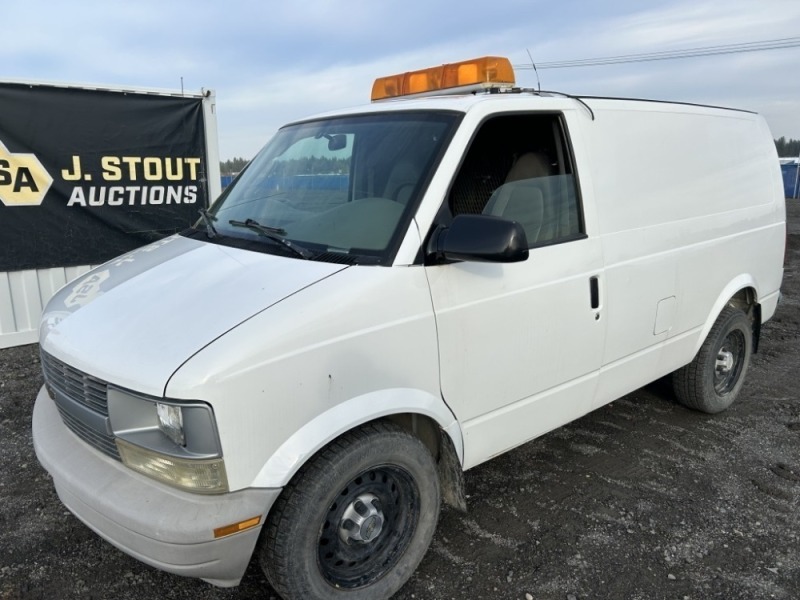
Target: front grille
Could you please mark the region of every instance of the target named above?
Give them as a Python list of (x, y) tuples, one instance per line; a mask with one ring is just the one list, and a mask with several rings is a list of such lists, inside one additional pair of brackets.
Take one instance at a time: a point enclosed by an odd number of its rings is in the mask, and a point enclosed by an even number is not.
[(100, 430), (79, 418), (82, 411), (69, 410), (70, 402), (81, 406), (102, 417), (105, 424), (108, 415), (107, 394), (107, 383), (89, 375), (62, 362), (45, 352), (41, 352), (41, 362), (46, 383), (51, 390), (51, 395), (55, 395), (55, 402), (64, 423), (73, 433), (86, 443), (116, 460), (121, 460), (113, 435), (109, 435), (106, 430)]
[(45, 379), (48, 384), (72, 400), (104, 416), (108, 416), (107, 395), (107, 384), (100, 380), (71, 367), (42, 351), (41, 356), (41, 362)]
[(82, 422), (57, 405), (63, 421), (68, 428), (86, 443), (116, 460), (121, 460), (115, 441), (114, 437), (97, 431)]

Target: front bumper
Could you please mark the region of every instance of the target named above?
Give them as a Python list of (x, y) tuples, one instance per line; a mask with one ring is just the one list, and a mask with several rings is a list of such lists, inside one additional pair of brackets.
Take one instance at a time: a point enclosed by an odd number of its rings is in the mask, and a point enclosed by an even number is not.
[(245, 572), (260, 532), (261, 526), (214, 540), (213, 529), (260, 515), (262, 526), (268, 512), (281, 490), (252, 488), (222, 495), (204, 496), (173, 489), (134, 472), (118, 462), (98, 452), (80, 440), (64, 425), (53, 401), (43, 386), (37, 397), (33, 413), (33, 443), (38, 460), (51, 475), (60, 500), (84, 523), (109, 542), (140, 561), (165, 571), (181, 575), (201, 578), (215, 585), (226, 587), (237, 585)]

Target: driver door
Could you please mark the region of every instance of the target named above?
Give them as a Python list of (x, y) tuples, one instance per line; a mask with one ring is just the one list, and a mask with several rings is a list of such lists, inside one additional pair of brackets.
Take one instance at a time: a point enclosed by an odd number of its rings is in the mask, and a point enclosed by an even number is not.
[(527, 233), (530, 255), (526, 261), (506, 264), (467, 262), (427, 266), (439, 337), (441, 386), (444, 398), (462, 424), (465, 444), (465, 469), (589, 412), (601, 363), (605, 331), (602, 302), (603, 262), (599, 239), (587, 234), (563, 118), (559, 115), (512, 115), (491, 118), (480, 127), (447, 198), (452, 215), (479, 212), (519, 221)]

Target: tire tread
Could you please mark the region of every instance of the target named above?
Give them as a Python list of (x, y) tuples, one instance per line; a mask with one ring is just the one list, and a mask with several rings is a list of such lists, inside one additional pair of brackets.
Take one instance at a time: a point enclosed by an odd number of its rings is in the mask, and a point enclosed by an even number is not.
[[(708, 334), (693, 361), (672, 373), (673, 390), (680, 403), (689, 408), (711, 414), (724, 410), (727, 406), (720, 408), (712, 407), (710, 399), (708, 398), (704, 373), (709, 361), (716, 361), (712, 355), (717, 338), (728, 328), (734, 320), (747, 317), (742, 311), (727, 305), (721, 312)], [(744, 360), (749, 361), (750, 350), (752, 341), (748, 337), (747, 346), (747, 354)], [(743, 378), (747, 367), (746, 363), (739, 379)], [(738, 394), (738, 390), (732, 394), (731, 404)]]
[(267, 519), (262, 548), (258, 553), (260, 565), (272, 587), (284, 598), (311, 598), (315, 597), (312, 589), (298, 589), (297, 578), (292, 576), (292, 570), (287, 559), (291, 553), (288, 547), (293, 540), (284, 523), (287, 514), (301, 514), (304, 504), (304, 497), (316, 481), (320, 481), (323, 474), (338, 468), (338, 457), (355, 445), (365, 444), (379, 436), (384, 444), (393, 444), (397, 441), (410, 439), (424, 448), (420, 440), (398, 425), (388, 421), (375, 421), (363, 425), (344, 434), (326, 446), (304, 464), (286, 486), (270, 511)]

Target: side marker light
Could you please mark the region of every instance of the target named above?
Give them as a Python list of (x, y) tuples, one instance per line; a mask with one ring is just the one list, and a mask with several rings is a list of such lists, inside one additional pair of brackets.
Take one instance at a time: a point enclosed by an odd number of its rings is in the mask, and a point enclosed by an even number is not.
[(256, 516), (249, 519), (214, 529), (213, 531), (215, 539), (227, 536), (258, 526), (261, 522), (261, 516)]

